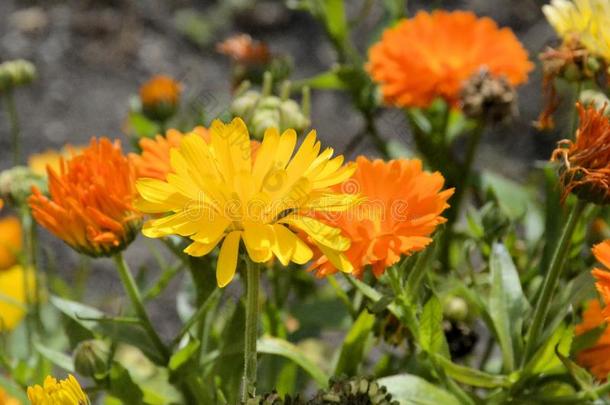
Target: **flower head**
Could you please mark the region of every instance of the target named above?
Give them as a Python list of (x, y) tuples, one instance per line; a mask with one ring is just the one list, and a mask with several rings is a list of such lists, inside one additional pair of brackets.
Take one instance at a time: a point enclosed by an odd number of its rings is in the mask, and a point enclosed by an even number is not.
[(589, 331), (603, 326), (604, 330), (597, 340), (592, 346), (580, 351), (577, 355), (577, 360), (580, 365), (589, 369), (594, 376), (600, 380), (606, 380), (610, 370), (610, 326), (605, 325), (606, 321), (602, 313), (602, 309), (599, 300), (591, 299), (585, 305), (585, 309), (582, 314), (582, 322), (575, 327), (575, 335), (581, 335)]
[(21, 266), (17, 265), (0, 271), (0, 331), (13, 330), (25, 316), (25, 304), (33, 299), (32, 293), (35, 286), (35, 279), (33, 271), (28, 270)]
[(139, 227), (141, 216), (131, 205), (135, 195), (135, 169), (127, 157), (123, 155), (119, 141), (111, 142), (108, 138), (93, 139), (89, 147), (67, 161), (62, 158), (59, 172), (48, 168), (50, 199), (35, 186), (28, 201), (37, 222), (61, 239), (77, 251), (93, 256), (104, 256), (111, 255), (121, 250), (133, 240)]
[(247, 65), (254, 64), (262, 65), (268, 63), (271, 58), (271, 53), (267, 45), (262, 42), (253, 40), (252, 36), (245, 34), (236, 34), (217, 44), (216, 48), (218, 52), (231, 58), (234, 62)]
[(18, 255), (21, 251), (22, 247), (23, 235), (21, 224), (18, 218), (10, 216), (0, 219), (0, 270), (8, 268), (14, 265), (18, 260)]
[[(141, 177), (154, 178), (165, 181), (166, 175), (172, 171), (170, 163), (170, 149), (175, 148), (179, 146), (184, 134), (174, 129), (169, 129), (164, 136), (158, 134), (154, 139), (148, 138), (140, 138), (139, 145), (142, 151), (140, 154), (131, 153), (129, 156), (133, 163), (136, 169), (136, 177)], [(199, 126), (193, 129), (192, 133), (195, 133), (209, 141), (209, 135), (206, 128)]]
[(592, 54), (600, 56), (610, 62), (610, 3), (606, 0), (551, 0), (551, 4), (543, 6), (542, 9), (548, 21), (553, 27), (558, 35), (562, 37), (564, 41), (571, 41), (576, 40), (582, 44)]
[(189, 134), (183, 138), (179, 148), (170, 150), (172, 171), (165, 181), (154, 179), (139, 179), (136, 186), (141, 196), (138, 206), (143, 212), (170, 215), (148, 221), (144, 226), (143, 233), (149, 237), (162, 237), (173, 234), (188, 237), (193, 241), (184, 251), (191, 256), (204, 256), (221, 244), (217, 267), (217, 282), (222, 287), (232, 281), (236, 268), (240, 243), (243, 239), (248, 256), (256, 263), (268, 262), (274, 255), (284, 266), (291, 262), (303, 264), (310, 260), (314, 252), (296, 235), (295, 230), (304, 231), (340, 270), (351, 271), (351, 266), (341, 253), (349, 248), (350, 240), (341, 235), (341, 230), (324, 224), (313, 217), (315, 212), (346, 210), (358, 202), (358, 196), (336, 193), (329, 188), (351, 177), (354, 169), (352, 165), (343, 166), (343, 156), (332, 158), (333, 150), (329, 148), (320, 152), (321, 145), (313, 131), (309, 133), (295, 154), (296, 131), (288, 130), (281, 134), (275, 129), (268, 129), (254, 159), (252, 155), (250, 136), (243, 121), (237, 117), (228, 125), (217, 120), (212, 123), (209, 145), (199, 135)]
[(402, 107), (427, 107), (437, 97), (441, 97), (456, 106), (463, 83), (481, 69), (485, 68), (494, 76), (505, 76), (512, 86), (526, 82), (528, 72), (533, 68), (523, 47), (511, 30), (507, 28), (500, 29), (494, 21), (489, 18), (477, 18), (474, 13), (462, 11), (436, 11), (432, 13), (419, 12), (415, 17), (403, 20), (383, 33), (382, 39), (370, 49), (368, 69), (373, 79), (381, 84), (385, 102)]
[(68, 375), (67, 379), (58, 381), (53, 376), (47, 376), (42, 386), (38, 385), (28, 387), (27, 394), (29, 399), (33, 405), (90, 405), (90, 400), (82, 389), (79, 383), (74, 376)]
[(610, 245), (610, 238), (592, 247), (592, 251), (595, 257), (606, 269), (594, 268), (591, 273), (596, 280), (596, 288), (605, 303), (605, 307), (602, 311), (602, 314), (606, 320), (610, 320)]
[[(350, 249), (345, 253), (354, 268), (354, 275), (361, 276), (366, 266), (371, 265), (375, 276), (381, 276), (386, 268), (398, 262), (402, 255), (408, 255), (424, 249), (432, 240), (430, 236), (438, 225), (447, 221), (440, 215), (448, 206), (447, 201), (454, 191), (453, 189), (442, 190), (444, 185), (444, 178), (439, 172), (431, 173), (423, 171), (421, 161), (403, 159), (386, 162), (379, 160), (372, 161), (362, 156), (357, 158), (357, 168), (352, 178), (337, 187), (347, 193), (360, 193), (364, 199), (360, 205), (349, 211), (320, 216), (323, 221), (330, 226), (339, 228), (352, 241)], [(320, 277), (337, 271), (335, 265), (323, 254), (314, 264)]]
[(560, 170), (563, 187), (563, 200), (572, 192), (577, 195), (580, 199), (598, 204), (605, 204), (610, 202), (610, 124), (609, 119), (604, 113), (604, 109), (598, 110), (592, 107), (585, 108), (579, 104), (577, 106), (580, 118), (580, 125), (576, 133), (576, 141), (566, 140), (560, 141), (552, 156), (551, 160), (559, 160), (562, 165)]
[(182, 88), (181, 84), (169, 76), (161, 75), (156, 75), (140, 87), (140, 98), (144, 113), (155, 119), (164, 120), (173, 115), (178, 105)]

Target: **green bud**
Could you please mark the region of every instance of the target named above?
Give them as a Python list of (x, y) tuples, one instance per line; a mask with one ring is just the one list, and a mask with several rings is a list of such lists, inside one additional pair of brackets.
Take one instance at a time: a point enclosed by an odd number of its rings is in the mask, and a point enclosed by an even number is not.
[(576, 81), (580, 81), (582, 78), (581, 69), (574, 63), (570, 63), (565, 67), (563, 72), (563, 76), (566, 80), (576, 82)]
[(443, 311), (444, 315), (449, 319), (456, 321), (465, 321), (468, 317), (469, 313), (469, 309), (468, 304), (463, 298), (455, 296), (449, 296), (444, 299)]
[(255, 109), (261, 98), (260, 93), (256, 91), (250, 90), (239, 96), (235, 98), (231, 105), (230, 111), (234, 116), (238, 116), (244, 118), (252, 116)]
[(16, 166), (0, 173), (0, 198), (4, 199), (10, 204), (16, 206), (22, 206), (27, 203), (27, 199), (31, 194), (32, 187), (35, 186), (40, 189), (43, 193), (47, 193), (47, 182), (45, 178), (33, 172), (30, 168), (23, 166)]
[(74, 366), (76, 371), (80, 374), (87, 377), (94, 377), (97, 375), (102, 375), (108, 371), (108, 363), (110, 351), (108, 346), (105, 342), (98, 340), (87, 340), (80, 343), (76, 348), (74, 352)]
[(10, 90), (13, 88), (31, 83), (36, 78), (37, 74), (35, 66), (31, 62), (20, 59), (5, 62), (0, 65), (0, 92)]
[(588, 70), (592, 73), (594, 73), (598, 72), (601, 67), (601, 65), (599, 61), (596, 57), (590, 56), (586, 58), (586, 66)]

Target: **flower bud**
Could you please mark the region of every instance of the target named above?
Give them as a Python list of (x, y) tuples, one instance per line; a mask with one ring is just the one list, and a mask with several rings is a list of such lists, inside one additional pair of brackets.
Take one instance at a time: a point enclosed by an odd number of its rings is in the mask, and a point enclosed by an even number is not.
[(27, 199), (32, 193), (32, 187), (36, 186), (46, 194), (47, 187), (47, 183), (44, 177), (37, 174), (27, 167), (23, 166), (16, 166), (0, 173), (0, 198), (2, 198), (12, 205), (19, 206), (25, 203)]
[(141, 86), (140, 91), (140, 98), (142, 105), (142, 110), (145, 115), (152, 119), (156, 120), (163, 121), (173, 116), (177, 109), (179, 102), (182, 89), (181, 84), (169, 76), (157, 75), (152, 78)]
[(443, 310), (444, 315), (449, 319), (457, 321), (465, 321), (468, 317), (469, 313), (469, 309), (468, 304), (463, 298), (455, 296), (447, 296), (444, 301)]
[(74, 366), (76, 371), (80, 374), (87, 377), (94, 377), (98, 375), (102, 375), (107, 372), (110, 352), (108, 345), (104, 342), (100, 340), (87, 340), (80, 343), (76, 348), (74, 352)]
[(31, 83), (36, 78), (37, 74), (35, 66), (31, 62), (20, 59), (5, 62), (0, 65), (0, 92), (7, 91), (19, 86), (25, 85)]

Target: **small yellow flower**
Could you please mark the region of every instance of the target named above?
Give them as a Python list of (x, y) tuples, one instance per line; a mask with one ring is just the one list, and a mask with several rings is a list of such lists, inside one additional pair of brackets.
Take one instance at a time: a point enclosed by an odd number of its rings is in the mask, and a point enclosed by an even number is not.
[(607, 0), (552, 0), (550, 5), (545, 5), (542, 9), (547, 19), (560, 37), (566, 41), (577, 40), (590, 52), (603, 58), (610, 62), (610, 2)]
[(328, 148), (320, 152), (321, 145), (314, 131), (309, 133), (295, 154), (297, 136), (295, 130), (288, 130), (281, 134), (275, 129), (268, 129), (253, 159), (250, 136), (243, 121), (237, 117), (229, 125), (216, 120), (211, 124), (209, 144), (198, 134), (185, 135), (178, 148), (172, 149), (170, 159), (173, 173), (168, 174), (166, 180), (145, 178), (137, 180), (136, 187), (142, 198), (136, 205), (143, 212), (154, 214), (171, 213), (166, 216), (148, 221), (144, 226), (143, 235), (154, 238), (176, 234), (190, 238), (192, 242), (184, 251), (191, 256), (204, 256), (221, 244), (217, 267), (217, 282), (222, 288), (231, 281), (235, 273), (240, 245), (243, 240), (248, 256), (256, 263), (268, 262), (275, 255), (284, 266), (291, 262), (303, 265), (312, 258), (313, 252), (297, 234), (306, 234), (334, 265), (339, 270), (350, 272), (353, 268), (343, 254), (350, 246), (350, 240), (341, 235), (341, 231), (314, 218), (315, 213), (347, 210), (360, 200), (360, 196), (337, 193), (330, 188), (349, 178), (356, 168), (353, 164), (343, 166), (343, 156), (332, 158), (333, 150)]
[(38, 385), (28, 388), (27, 393), (29, 399), (33, 405), (88, 405), (92, 404), (73, 375), (68, 375), (67, 379), (58, 381), (53, 376), (47, 376), (42, 386)]
[(14, 265), (18, 260), (18, 255), (22, 248), (22, 244), (23, 234), (21, 224), (18, 218), (13, 216), (10, 216), (0, 219), (0, 270), (6, 269)]
[(32, 300), (35, 287), (35, 279), (32, 270), (26, 270), (21, 266), (17, 265), (5, 270), (0, 270), (0, 331), (13, 330), (25, 316), (26, 310), (26, 297), (30, 296)]

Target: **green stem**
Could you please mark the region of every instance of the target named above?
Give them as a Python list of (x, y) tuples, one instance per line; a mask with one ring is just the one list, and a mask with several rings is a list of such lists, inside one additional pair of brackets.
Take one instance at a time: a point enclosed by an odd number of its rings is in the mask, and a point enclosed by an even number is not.
[(5, 101), (8, 118), (10, 123), (11, 131), (13, 142), (13, 161), (14, 165), (20, 164), (21, 160), (20, 128), (19, 121), (14, 99), (14, 95), (12, 90), (7, 90), (4, 94)]
[(246, 304), (245, 346), (244, 355), (244, 372), (242, 390), (242, 402), (245, 403), (248, 398), (255, 396), (257, 373), (257, 349), (258, 327), (260, 270), (259, 265), (246, 258), (247, 289)]
[(419, 287), (424, 279), (428, 270), (430, 267), (430, 260), (435, 250), (436, 250), (434, 245), (428, 247), (422, 252), (419, 255), (412, 270), (410, 271), (406, 281), (406, 286), (405, 290), (407, 294), (411, 299), (419, 294)]
[(168, 349), (162, 341), (152, 325), (145, 308), (138, 288), (134, 279), (121, 252), (113, 257), (122, 282), (127, 294), (136, 313), (140, 319), (143, 327), (154, 345), (166, 362), (169, 361), (170, 354)]
[(573, 208), (565, 225), (552, 257), (549, 267), (545, 275), (540, 296), (537, 302), (534, 312), (533, 320), (528, 331), (522, 363), (523, 365), (532, 355), (536, 348), (547, 315), (549, 311), (552, 298), (562, 271), (564, 262), (571, 242), (572, 235), (580, 217), (586, 207), (587, 203), (579, 199)]

